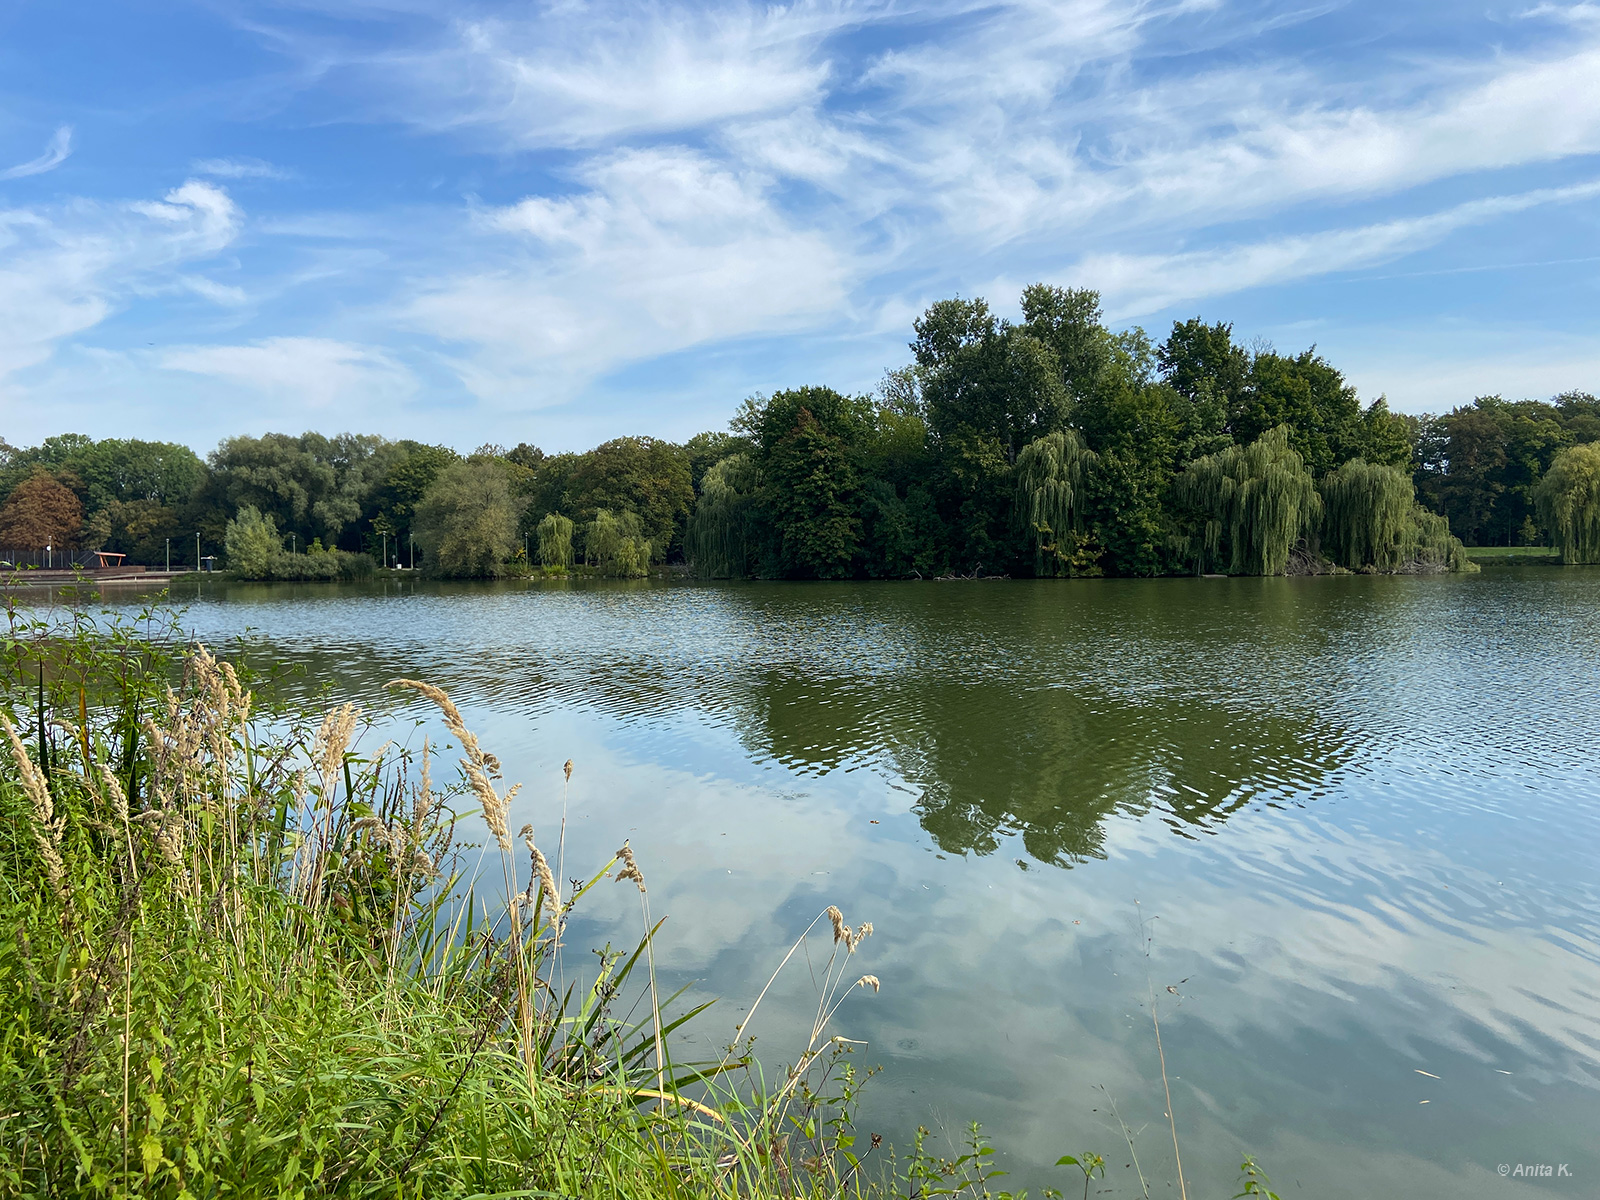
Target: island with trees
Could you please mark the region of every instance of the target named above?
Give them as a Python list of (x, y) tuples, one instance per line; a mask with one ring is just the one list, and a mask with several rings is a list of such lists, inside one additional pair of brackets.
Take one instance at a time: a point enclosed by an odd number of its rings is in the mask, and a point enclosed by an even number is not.
[(810, 384), (745, 399), (726, 431), (702, 433), (681, 444), (643, 436), (620, 436), (583, 453), (546, 453), (535, 446), (486, 444), (471, 452), (368, 434), (228, 437), (203, 460), (185, 445), (66, 434), (25, 449), (0, 442), (0, 558), (20, 564), (43, 551), (118, 551), (141, 563), (191, 565), (220, 552), (231, 571), (255, 579), (351, 579), (383, 566), (460, 578), (580, 570), (627, 578), (670, 563), (703, 578), (826, 579), (1445, 571), (1474, 569), (1463, 547), (1554, 545), (1566, 563), (1600, 563), (1600, 400), (1577, 390), (1543, 401), (1479, 397), (1444, 414), (1414, 417), (1392, 412), (1382, 396), (1364, 407), (1343, 375), (1313, 348), (1291, 355), (1238, 343), (1231, 324), (1179, 321), (1158, 344), (1143, 329), (1109, 330), (1095, 292), (1034, 284), (1022, 293), (1020, 322), (998, 318), (981, 298), (937, 301), (914, 324), (912, 359), (865, 395)]

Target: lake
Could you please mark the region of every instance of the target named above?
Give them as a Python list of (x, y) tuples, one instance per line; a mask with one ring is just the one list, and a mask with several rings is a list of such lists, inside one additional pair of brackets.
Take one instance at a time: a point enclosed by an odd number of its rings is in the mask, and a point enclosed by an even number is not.
[[(307, 663), (308, 681), (381, 706), (380, 683), (402, 673), (445, 685), (523, 793), (512, 816), (553, 845), (562, 807), (561, 763), (573, 759), (566, 873), (586, 874), (631, 838), (663, 927), (657, 962), (668, 983), (721, 999), (692, 1035), (702, 1050), (724, 1042), (791, 942), (829, 902), (876, 927), (851, 969), (880, 977), (882, 993), (856, 992), (838, 1013), (836, 1031), (868, 1042), (855, 1061), (884, 1068), (865, 1088), (859, 1127), (904, 1147), (917, 1124), (953, 1133), (981, 1120), (1016, 1186), (1071, 1186), (1055, 1158), (1087, 1149), (1106, 1155), (1114, 1195), (1141, 1194), (1117, 1110), (1154, 1196), (1178, 1195), (1150, 1002), (1155, 998), (1189, 1195), (1232, 1196), (1241, 1155), (1254, 1153), (1285, 1197), (1600, 1195), (1600, 655), (1600, 569), (1491, 568), (1476, 576), (825, 584), (379, 584), (343, 587), (204, 584), (176, 591), (188, 625), (215, 646), (249, 629), (271, 653)], [(774, 1062), (809, 1024), (817, 996), (803, 962), (780, 978), (751, 1031)], [(638, 894), (608, 883), (592, 892), (566, 940), (580, 969), (588, 946), (638, 939)], [(1500, 1165), (1551, 1164), (1549, 1179), (1501, 1178)]]

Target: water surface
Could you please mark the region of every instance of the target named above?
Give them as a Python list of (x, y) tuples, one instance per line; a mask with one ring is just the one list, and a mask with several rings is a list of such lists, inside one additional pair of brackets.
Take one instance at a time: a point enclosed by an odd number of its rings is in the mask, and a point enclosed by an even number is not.
[[(828, 902), (877, 927), (857, 961), (883, 983), (841, 1009), (839, 1031), (869, 1042), (859, 1061), (885, 1067), (865, 1092), (861, 1126), (904, 1145), (916, 1124), (953, 1131), (982, 1120), (1014, 1172), (1007, 1186), (1063, 1184), (1048, 1164), (1063, 1153), (1096, 1148), (1112, 1162), (1111, 1195), (1140, 1194), (1114, 1101), (1155, 1195), (1178, 1194), (1149, 1003), (1156, 997), (1190, 1196), (1230, 1196), (1240, 1155), (1255, 1153), (1285, 1197), (1600, 1195), (1600, 870), (1600, 663), (1600, 570), (1510, 567), (1467, 577), (771, 585), (555, 584), (199, 587), (179, 596), (198, 635), (217, 643), (250, 628), (271, 653), (306, 661), (312, 678), (369, 701), (397, 673), (444, 684), (525, 792), (514, 822), (534, 821), (547, 845), (561, 813), (560, 763), (573, 758), (569, 875), (601, 863), (625, 836), (637, 847), (656, 914), (671, 914), (658, 947), (665, 974), (724, 1000), (702, 1022), (703, 1044), (723, 1042), (790, 942)], [(759, 1046), (780, 1057), (816, 1000), (805, 970), (788, 975), (754, 1027)], [(630, 943), (638, 936), (637, 895), (602, 887), (573, 936)], [(1565, 1163), (1570, 1175), (1527, 1182), (1499, 1174), (1499, 1164)]]

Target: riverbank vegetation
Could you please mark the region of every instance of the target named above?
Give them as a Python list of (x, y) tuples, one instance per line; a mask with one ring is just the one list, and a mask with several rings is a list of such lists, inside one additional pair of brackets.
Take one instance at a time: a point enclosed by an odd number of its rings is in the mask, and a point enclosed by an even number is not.
[[(1117, 575), (1466, 569), (1460, 546), (1560, 544), (1568, 562), (1592, 561), (1588, 447), (1600, 441), (1600, 401), (1575, 391), (1541, 402), (1482, 397), (1437, 417), (1393, 414), (1382, 396), (1364, 407), (1338, 369), (1312, 348), (1296, 354), (1240, 345), (1230, 324), (1178, 321), (1159, 343), (1139, 327), (1115, 332), (1103, 323), (1096, 292), (1035, 285), (1023, 291), (1018, 322), (998, 318), (981, 298), (938, 301), (914, 323), (911, 359), (865, 396), (809, 385), (746, 399), (726, 431), (702, 433), (682, 444), (623, 436), (581, 454), (487, 444), (470, 453), (371, 435), (274, 434), (226, 439), (203, 461), (185, 446), (65, 435), (24, 450), (0, 444), (0, 551), (50, 546), (115, 549), (146, 563), (187, 563), (229, 545), (229, 565), (260, 578), (290, 577), (288, 559), (313, 546), (449, 576), (482, 576), (540, 568), (631, 577), (672, 562), (709, 577), (902, 578), (992, 574)], [(266, 520), (279, 544), (239, 569), (230, 547), (244, 519), (257, 543)], [(345, 577), (362, 568), (333, 558), (295, 578)], [(563, 541), (549, 517), (571, 523)]]
[[(263, 710), (240, 671), (201, 648), (172, 644), (173, 627), (152, 615), (113, 633), (14, 622), (2, 648), (6, 681), (0, 724), (0, 1191), (7, 1196), (517, 1196), (831, 1196), (897, 1192), (898, 1179), (848, 1128), (857, 1077), (831, 1021), (841, 1004), (878, 986), (855, 962), (871, 926), (851, 927), (830, 907), (807, 932), (821, 937), (819, 1014), (792, 1067), (765, 1084), (748, 1052), (759, 1005), (744, 1015), (737, 1042), (713, 1061), (686, 1065), (673, 1056), (673, 1032), (701, 1012), (657, 993), (645, 873), (626, 842), (581, 883), (565, 880), (563, 795), (573, 764), (535, 806), (539, 825), (511, 829), (516, 796), (447, 695), (423, 682), (399, 680), (390, 687), (438, 710), (460, 761), (464, 786), (438, 788), (430, 745), (364, 747), (362, 714), (348, 702), (319, 713)], [(565, 925), (592, 889), (623, 885), (640, 899), (640, 940), (624, 952), (607, 947), (583, 974), (562, 963)], [(480, 820), (488, 838), (481, 852), (467, 841)]]

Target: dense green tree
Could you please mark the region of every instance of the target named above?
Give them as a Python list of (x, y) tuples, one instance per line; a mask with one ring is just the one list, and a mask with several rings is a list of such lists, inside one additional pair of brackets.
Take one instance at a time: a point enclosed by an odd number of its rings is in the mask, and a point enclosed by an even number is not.
[(387, 469), (363, 500), (362, 509), (367, 521), (382, 521), (392, 534), (413, 530), (416, 507), (441, 472), (460, 457), (447, 447), (403, 440), (393, 444), (395, 453), (387, 456)]
[(778, 556), (783, 574), (801, 578), (831, 579), (849, 577), (857, 551), (859, 535), (859, 479), (851, 446), (840, 435), (830, 432), (808, 408), (801, 407), (791, 430), (774, 444), (764, 460), (766, 507), (776, 531)]
[(1229, 415), (1240, 411), (1249, 382), (1251, 365), (1249, 353), (1232, 341), (1232, 324), (1220, 322), (1208, 325), (1198, 318), (1175, 323), (1171, 333), (1158, 349), (1158, 359), (1163, 375), (1179, 395), (1190, 401), (1218, 409), (1221, 417), (1218, 427), (1227, 421)]
[(1582, 391), (1571, 391), (1554, 396), (1550, 402), (1556, 411), (1565, 431), (1573, 444), (1581, 444), (1600, 440), (1600, 400), (1593, 395)]
[(1014, 496), (1013, 468), (1005, 445), (997, 438), (964, 427), (945, 439), (938, 454), (939, 490), (937, 501), (947, 542), (945, 552), (949, 569), (962, 574), (999, 574), (1010, 570), (1018, 561), (1028, 558), (1031, 542), (1017, 527), (1010, 511)]
[[(1545, 534), (1539, 525), (1534, 490), (1558, 453), (1573, 441), (1557, 405), (1534, 401), (1509, 402), (1491, 395), (1425, 422), (1419, 436), (1417, 487), (1427, 505), (1446, 516), (1455, 535), (1468, 545), (1538, 544)], [(1581, 421), (1585, 411), (1575, 404), (1570, 411)]]
[(1354, 388), (1312, 348), (1292, 358), (1270, 351), (1255, 355), (1248, 384), (1230, 415), (1230, 428), (1237, 442), (1254, 442), (1270, 429), (1285, 428), (1290, 443), (1313, 473), (1322, 474), (1358, 453), (1361, 410)]
[(681, 551), (683, 526), (695, 499), (689, 457), (682, 446), (648, 437), (622, 437), (606, 442), (575, 459), (569, 476), (562, 510), (582, 525), (592, 522), (599, 509), (636, 514), (657, 561)]
[(1394, 413), (1389, 410), (1386, 397), (1381, 396), (1363, 412), (1356, 438), (1359, 456), (1369, 464), (1412, 470), (1416, 457), (1420, 423), (1416, 418)]
[(1103, 325), (1099, 292), (1087, 289), (1070, 289), (1036, 284), (1025, 288), (1021, 298), (1025, 333), (1051, 350), (1056, 359), (1064, 386), (1073, 398), (1080, 399), (1093, 391), (1113, 357), (1112, 339)]
[(923, 388), (929, 433), (940, 444), (967, 434), (997, 441), (1009, 465), (1021, 448), (1037, 438), (1066, 426), (1070, 403), (1055, 353), (1046, 345), (1017, 327), (1002, 326), (992, 335), (957, 349), (946, 364), (928, 372)]
[(297, 437), (272, 433), (257, 437), (226, 438), (211, 455), (210, 501), (228, 515), (247, 504), (272, 517), (280, 531), (295, 533), (303, 546), (318, 538), (332, 546), (344, 538), (359, 547), (364, 531), (358, 525), (368, 496), (406, 451), (378, 436), (343, 434), (331, 438), (310, 432)]
[(1545, 525), (1550, 531), (1565, 563), (1600, 564), (1600, 442), (1587, 442), (1567, 449), (1557, 455), (1535, 491), (1536, 502)]
[(269, 577), (272, 561), (282, 550), (281, 539), (271, 517), (264, 515), (251, 505), (244, 505), (227, 525), (225, 536), (226, 561), (228, 568), (249, 579), (265, 579)]
[(1154, 575), (1166, 569), (1171, 530), (1164, 506), (1179, 452), (1181, 421), (1175, 409), (1183, 400), (1168, 384), (1148, 382), (1139, 362), (1117, 353), (1092, 392), (1077, 404), (1077, 420), (1097, 458), (1089, 478), (1089, 493), (1096, 541), (1104, 550), (1106, 568), (1121, 575)]
[(518, 546), (519, 505), (506, 474), (491, 461), (477, 460), (452, 463), (442, 470), (416, 509), (416, 539), (424, 550), (426, 568), (430, 573), (450, 577), (495, 577)]

